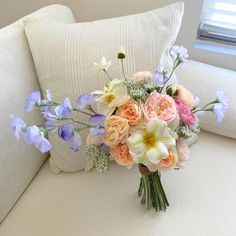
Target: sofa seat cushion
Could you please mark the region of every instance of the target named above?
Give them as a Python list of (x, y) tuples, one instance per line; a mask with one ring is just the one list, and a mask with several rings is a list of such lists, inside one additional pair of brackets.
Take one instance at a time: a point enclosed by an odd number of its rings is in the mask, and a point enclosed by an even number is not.
[(236, 173), (235, 169), (236, 163), (236, 155), (235, 140), (202, 131), (200, 135), (200, 141), (191, 148), (191, 159), (184, 170), (167, 172), (162, 175), (162, 180), (171, 205), (167, 212), (157, 214), (153, 211), (146, 212), (143, 206), (138, 203), (137, 190), (139, 182), (139, 175), (136, 168), (129, 170), (112, 163), (111, 170), (108, 174), (102, 175), (96, 172), (88, 173), (84, 171), (75, 173), (55, 175), (51, 174), (47, 162), (43, 167), (9, 215), (2, 224), (0, 228), (0, 235), (8, 236), (12, 235), (23, 236), (63, 236), (67, 235), (90, 236), (158, 236), (181, 236), (185, 235), (198, 236), (212, 235), (217, 236), (236, 234), (236, 190), (235, 185)]

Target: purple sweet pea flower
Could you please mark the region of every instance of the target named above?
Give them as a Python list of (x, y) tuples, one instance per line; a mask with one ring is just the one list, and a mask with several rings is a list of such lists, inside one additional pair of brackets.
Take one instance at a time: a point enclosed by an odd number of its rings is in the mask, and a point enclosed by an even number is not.
[(77, 104), (78, 108), (82, 109), (86, 109), (90, 108), (92, 101), (93, 103), (97, 96), (96, 94), (84, 94), (80, 96), (79, 96), (76, 102)]
[(154, 76), (158, 85), (159, 86), (163, 86), (167, 81), (168, 79), (169, 78), (164, 75), (165, 74), (164, 67), (161, 65), (158, 69), (158, 70), (154, 72)]
[(219, 104), (215, 104), (213, 108), (213, 110), (216, 116), (217, 120), (219, 123), (222, 122), (223, 118), (224, 120), (224, 113), (225, 113), (227, 109), (222, 103), (217, 103)]
[(219, 103), (221, 103), (225, 109), (228, 109), (228, 98), (224, 93), (223, 91), (218, 91), (220, 90), (216, 91), (217, 101), (218, 99)]
[(55, 108), (55, 112), (58, 117), (66, 117), (70, 115), (72, 111), (72, 106), (71, 106), (69, 98), (65, 98), (64, 103), (60, 105), (59, 105)]
[(50, 126), (55, 124), (57, 121), (58, 117), (50, 112), (51, 111), (47, 111), (43, 113), (44, 117), (46, 120), (46, 125)]
[(38, 142), (40, 142), (41, 138), (41, 135), (40, 130), (37, 126), (33, 125), (35, 126), (31, 126), (26, 129), (24, 136), (24, 140), (26, 144), (30, 145), (34, 144)]
[(43, 134), (37, 126), (32, 126), (27, 128), (25, 133), (24, 136), (24, 140), (26, 144), (30, 145), (34, 144), (37, 149), (42, 153), (44, 153), (48, 152), (51, 148), (52, 147), (50, 143), (43, 135)]
[(187, 59), (189, 56), (187, 49), (182, 46), (173, 46), (170, 50), (170, 54), (174, 59), (174, 60), (178, 59), (182, 62), (188, 61), (187, 60)]
[(26, 124), (25, 123), (20, 117), (13, 115), (10, 116), (11, 124), (11, 128), (13, 131), (16, 138), (18, 139), (20, 138), (20, 134), (22, 131), (22, 130), (26, 128)]
[(50, 142), (43, 136), (41, 134), (41, 140), (40, 138), (39, 142), (35, 143), (36, 148), (42, 153), (45, 153), (51, 150), (52, 146)]
[(94, 136), (101, 135), (105, 133), (104, 125), (105, 121), (105, 116), (100, 114), (96, 114), (96, 115), (90, 117), (89, 121), (89, 125), (93, 127), (90, 130), (90, 134)]
[(76, 132), (73, 125), (71, 124), (67, 124), (69, 125), (64, 125), (59, 128), (58, 133), (59, 137), (68, 143), (73, 151), (78, 151), (79, 148), (81, 144), (81, 138), (78, 132)]
[(74, 134), (73, 138), (68, 141), (68, 143), (69, 143), (72, 150), (74, 151), (78, 151), (80, 146), (81, 146), (81, 137), (79, 133), (75, 131)]
[(26, 112), (30, 112), (33, 108), (36, 105), (41, 103), (41, 96), (39, 91), (33, 91), (31, 95), (26, 99), (25, 110)]
[(67, 124), (69, 125), (62, 125), (58, 130), (58, 134), (60, 138), (67, 142), (72, 138), (73, 138), (74, 134), (74, 126), (71, 124)]

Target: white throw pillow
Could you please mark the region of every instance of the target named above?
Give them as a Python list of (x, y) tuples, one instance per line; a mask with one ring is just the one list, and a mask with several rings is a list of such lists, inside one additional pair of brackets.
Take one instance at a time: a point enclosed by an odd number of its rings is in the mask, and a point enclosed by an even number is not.
[[(125, 62), (126, 72), (128, 76), (132, 76), (135, 72), (142, 71), (155, 71), (160, 64), (171, 66), (171, 59), (169, 55), (169, 49), (174, 43), (180, 28), (185, 5), (181, 2), (179, 2), (159, 9), (139, 14), (90, 22), (66, 25), (61, 23), (41, 21), (31, 18), (25, 19), (25, 31), (32, 53), (38, 76), (42, 90), (50, 89), (55, 100), (62, 102), (65, 97), (69, 97), (74, 106), (77, 98), (80, 94), (91, 92), (95, 90), (101, 89), (108, 80), (103, 74), (98, 73), (92, 62), (99, 62), (102, 56), (112, 61), (112, 66), (109, 71), (113, 78), (121, 78), (121, 67), (118, 60), (116, 59), (117, 53), (121, 45), (126, 49), (127, 58)], [(59, 139), (56, 134), (52, 134), (49, 138), (53, 146), (50, 163), (55, 173), (62, 170), (64, 171), (75, 171), (84, 168), (84, 156), (83, 158), (84, 147), (81, 147), (79, 152), (73, 153), (69, 148), (66, 143)], [(86, 121), (86, 117), (79, 114), (74, 116), (82, 121)], [(83, 144), (85, 144), (87, 132), (82, 135)], [(178, 82), (173, 78), (174, 82)]]

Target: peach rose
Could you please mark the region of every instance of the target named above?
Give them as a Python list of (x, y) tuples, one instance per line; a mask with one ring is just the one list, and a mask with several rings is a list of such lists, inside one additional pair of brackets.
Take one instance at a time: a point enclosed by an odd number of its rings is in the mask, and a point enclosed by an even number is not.
[(116, 147), (110, 149), (111, 154), (114, 158), (116, 162), (120, 165), (125, 166), (130, 166), (134, 164), (133, 159), (129, 151), (128, 145), (125, 143), (119, 143), (119, 144), (115, 146)]
[(160, 94), (156, 92), (153, 92), (149, 97), (145, 103), (143, 108), (145, 117), (148, 120), (152, 120), (150, 119), (157, 118), (166, 121), (168, 124), (175, 121), (177, 119), (178, 115), (178, 114), (175, 103), (173, 98), (168, 95)]
[(176, 97), (175, 95), (175, 99), (177, 99), (183, 102), (187, 105), (192, 108), (196, 106), (196, 102), (194, 97), (192, 93), (187, 89), (184, 87), (180, 85), (177, 85), (177, 89), (178, 93)]
[(87, 137), (86, 144), (89, 145), (101, 146), (103, 143), (103, 139), (104, 135), (95, 135), (97, 136), (89, 134)]
[(137, 102), (133, 100), (129, 100), (128, 102), (123, 105), (117, 108), (119, 109), (116, 111), (116, 115), (119, 116), (123, 117), (123, 118), (127, 119), (130, 125), (136, 125), (140, 122), (142, 114), (141, 110)]
[(184, 139), (181, 139), (177, 140), (176, 146), (178, 157), (178, 161), (176, 165), (176, 167), (183, 169), (185, 165), (184, 166), (184, 162), (188, 160), (189, 158), (190, 151), (187, 143)]
[(178, 158), (176, 154), (173, 150), (170, 149), (169, 151), (169, 155), (164, 159), (161, 160), (157, 166), (158, 166), (158, 169), (163, 170), (168, 170), (174, 167), (175, 167), (176, 164), (178, 160)]
[(153, 77), (153, 74), (151, 72), (147, 71), (143, 71), (139, 72), (133, 75), (132, 80), (136, 82), (138, 84), (147, 79), (149, 79)]
[(128, 122), (129, 121), (119, 116), (114, 115), (106, 118), (105, 123), (105, 127), (104, 142), (107, 146), (112, 147), (116, 146), (119, 143), (124, 143), (126, 140), (128, 136), (129, 127)]

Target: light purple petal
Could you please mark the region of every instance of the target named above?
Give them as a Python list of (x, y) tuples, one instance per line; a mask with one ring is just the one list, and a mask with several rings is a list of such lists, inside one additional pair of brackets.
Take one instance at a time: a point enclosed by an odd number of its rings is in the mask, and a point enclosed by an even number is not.
[(58, 117), (66, 117), (70, 115), (72, 111), (72, 109), (69, 98), (65, 98), (64, 103), (60, 105), (58, 105), (55, 109), (55, 113), (56, 113)]
[(78, 151), (80, 146), (81, 146), (81, 137), (79, 133), (78, 132), (74, 132), (74, 134), (73, 138), (72, 138), (67, 142), (69, 143), (72, 150), (74, 151)]
[(22, 131), (22, 129), (26, 128), (26, 124), (25, 123), (20, 117), (13, 115), (10, 116), (11, 124), (11, 128), (13, 131), (16, 138), (18, 139), (20, 138), (20, 134)]
[(35, 144), (36, 148), (42, 153), (45, 153), (51, 150), (52, 146), (51, 144), (45, 137), (41, 136), (41, 139), (36, 143)]
[(58, 134), (60, 138), (67, 142), (73, 138), (74, 134), (74, 126), (71, 124), (67, 124), (69, 125), (64, 125), (59, 128), (58, 130)]
[(178, 59), (177, 58), (183, 62), (185, 62), (189, 56), (187, 49), (182, 46), (173, 46), (170, 50), (170, 54), (174, 59)]
[(28, 127), (25, 132), (24, 137), (24, 139), (25, 143), (29, 145), (34, 144), (40, 141), (41, 140), (41, 136), (39, 128), (36, 126), (30, 126), (32, 127)]
[(105, 122), (105, 118), (106, 118), (105, 116), (100, 114), (96, 114), (96, 115), (90, 117), (89, 121), (89, 125), (96, 127), (103, 127)]
[(86, 109), (90, 107), (88, 106), (90, 106), (93, 101), (94, 103), (94, 101), (97, 96), (96, 94), (84, 94), (80, 96), (79, 96), (76, 102), (78, 107), (81, 109)]
[(33, 91), (31, 95), (26, 99), (25, 110), (26, 112), (30, 112), (33, 109), (34, 105), (42, 103), (41, 102), (41, 96), (39, 91)]
[(199, 111), (195, 113), (199, 116), (201, 116), (205, 114), (205, 111)]
[(196, 106), (200, 104), (200, 98), (197, 96), (194, 97), (194, 98)]
[(224, 113), (225, 113), (227, 109), (222, 105), (224, 104), (219, 103), (215, 105), (214, 106), (214, 112), (216, 116), (217, 120), (219, 123), (223, 121), (224, 117)]
[(228, 98), (224, 93), (223, 91), (218, 90), (217, 92), (216, 90), (216, 95), (219, 102), (222, 103), (222, 104), (226, 110), (228, 107)]
[(103, 128), (91, 128), (90, 130), (90, 134), (94, 136), (96, 136), (101, 135), (105, 133), (105, 129)]

